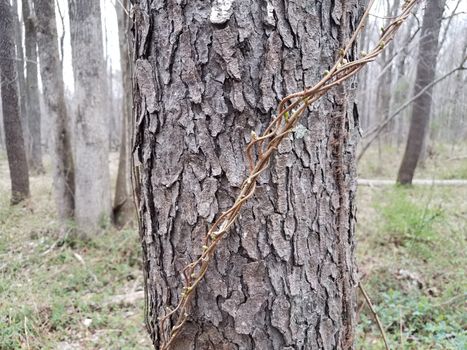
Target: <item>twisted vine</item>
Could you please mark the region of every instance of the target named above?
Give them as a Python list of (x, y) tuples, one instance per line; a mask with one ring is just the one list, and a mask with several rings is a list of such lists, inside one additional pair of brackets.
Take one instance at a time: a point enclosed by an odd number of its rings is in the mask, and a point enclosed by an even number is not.
[(377, 44), (371, 52), (367, 53), (362, 52), (360, 58), (350, 62), (346, 59), (359, 34), (363, 30), (371, 8), (375, 0), (371, 0), (358, 26), (345, 48), (339, 49), (339, 57), (333, 67), (328, 71), (324, 71), (324, 76), (315, 86), (290, 95), (281, 100), (277, 115), (263, 133), (259, 136), (252, 130), (250, 143), (246, 146), (246, 152), (249, 165), (249, 176), (244, 180), (239, 194), (231, 208), (221, 214), (208, 231), (205, 237), (201, 255), (183, 269), (184, 285), (177, 305), (164, 316), (159, 317), (162, 346), (160, 350), (169, 350), (175, 339), (181, 331), (189, 316), (189, 307), (196, 288), (203, 279), (219, 243), (236, 220), (245, 202), (254, 195), (256, 188), (256, 181), (263, 171), (268, 168), (270, 158), (284, 138), (293, 131), (301, 117), (310, 105), (316, 101), (332, 88), (342, 83), (356, 74), (367, 64), (375, 60), (393, 38), (400, 27), (409, 16), (411, 11), (420, 0), (406, 0), (403, 5), (401, 13), (386, 27), (382, 29), (381, 35)]

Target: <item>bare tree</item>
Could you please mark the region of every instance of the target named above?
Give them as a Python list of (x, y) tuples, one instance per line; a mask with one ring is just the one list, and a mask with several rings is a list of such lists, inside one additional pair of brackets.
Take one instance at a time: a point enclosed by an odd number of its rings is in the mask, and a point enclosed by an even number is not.
[(42, 161), (41, 132), (41, 114), (39, 98), (38, 70), (37, 65), (37, 45), (36, 22), (34, 11), (29, 0), (22, 0), (22, 11), (25, 30), (25, 47), (26, 69), (26, 107), (29, 135), (29, 144), (28, 157), (30, 170), (35, 173), (43, 173), (44, 169)]
[[(360, 1), (264, 1), (213, 1), (210, 6), (203, 1), (178, 2), (173, 0), (162, 4), (135, 1), (135, 86), (134, 95), (136, 130), (135, 151), (141, 233), (148, 292), (148, 326), (155, 348), (160, 350), (162, 329), (158, 319), (177, 303), (183, 285), (181, 276), (184, 266), (202, 253), (203, 234), (214, 218), (232, 205), (242, 184), (248, 165), (244, 152), (246, 143), (269, 123), (281, 98), (313, 84), (333, 62), (357, 22), (363, 6)], [(355, 220), (355, 148), (358, 119), (353, 90), (347, 85), (343, 88), (334, 90), (304, 117), (303, 123), (278, 150), (278, 154), (271, 162), (271, 169), (261, 175), (256, 194), (243, 209), (233, 231), (224, 238), (203, 281), (192, 299), (192, 311), (183, 331), (170, 349), (352, 349), (353, 345), (356, 272), (353, 255)]]
[(75, 115), (74, 119), (76, 167), (75, 178), (75, 217), (78, 228), (83, 233), (97, 231), (103, 223), (108, 222), (111, 214), (110, 179), (108, 162), (109, 152), (108, 114), (105, 109), (106, 83), (106, 69), (103, 54), (103, 43), (100, 2), (93, 0), (68, 0), (69, 9), (73, 68), (75, 81), (74, 102)]
[[(434, 0), (428, 2), (425, 10), (421, 32), (421, 37), (418, 56), (416, 79), (413, 94), (416, 95), (435, 80), (437, 59), (439, 48), (439, 36), (444, 9), (446, 0)], [(399, 169), (397, 181), (402, 184), (411, 184), (422, 150), (428, 128), (430, 117), (432, 101), (432, 88), (429, 88), (419, 97), (414, 101), (410, 126), (408, 138), (405, 151), (401, 165)]]
[(56, 22), (54, 0), (34, 0), (35, 10), (37, 21), (37, 39), (39, 51), (40, 65), (40, 71), (42, 80), (44, 96), (46, 104), (52, 125), (53, 133), (54, 188), (55, 192), (55, 199), (60, 220), (63, 225), (73, 218), (74, 212), (74, 173), (73, 158), (70, 135), (70, 123), (66, 108), (64, 87), (62, 67), (59, 56), (57, 27)]
[(132, 112), (132, 98), (131, 93), (132, 89), (131, 82), (131, 72), (129, 48), (128, 36), (129, 26), (129, 5), (128, 0), (124, 0), (116, 5), (117, 16), (118, 20), (120, 55), (123, 91), (122, 106), (122, 121), (119, 162), (113, 212), (114, 216), (114, 220), (117, 226), (122, 226), (129, 222), (134, 215), (134, 207), (130, 190), (131, 186), (130, 179), (130, 120)]
[(12, 195), (11, 200), (12, 204), (16, 204), (30, 196), (28, 167), (24, 143), (20, 113), (18, 85), (18, 74), (16, 65), (15, 36), (13, 9), (8, 0), (0, 0), (0, 84), (2, 101), (3, 119), (8, 161), (10, 171), (11, 187)]
[(14, 24), (14, 38), (16, 46), (16, 71), (18, 75), (17, 78), (19, 91), (20, 111), (21, 121), (23, 130), (23, 134), (26, 150), (26, 154), (28, 158), (29, 152), (29, 135), (27, 115), (27, 100), (26, 96), (27, 92), (25, 74), (25, 58), (23, 44), (23, 27), (19, 17), (19, 11), (18, 4), (17, 0), (13, 0), (12, 3), (13, 14)]

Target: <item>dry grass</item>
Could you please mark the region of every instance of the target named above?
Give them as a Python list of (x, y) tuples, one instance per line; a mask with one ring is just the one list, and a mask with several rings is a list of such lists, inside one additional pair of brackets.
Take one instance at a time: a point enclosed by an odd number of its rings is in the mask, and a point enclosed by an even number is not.
[(59, 239), (57, 231), (57, 224), (53, 209), (52, 184), (49, 176), (31, 177), (32, 198), (20, 206), (9, 207), (9, 181), (7, 164), (3, 156), (0, 163), (0, 349), (151, 349), (143, 322), (143, 301), (116, 304), (107, 302), (114, 296), (141, 290), (140, 256), (137, 234), (133, 229), (119, 231), (109, 228), (101, 235), (86, 243), (74, 241), (69, 238)]

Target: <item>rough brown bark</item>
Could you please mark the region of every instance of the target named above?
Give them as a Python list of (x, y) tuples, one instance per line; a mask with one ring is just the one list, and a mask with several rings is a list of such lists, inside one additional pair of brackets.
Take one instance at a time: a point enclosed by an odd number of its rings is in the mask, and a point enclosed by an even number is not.
[(130, 71), (131, 72), (128, 37), (129, 23), (128, 18), (129, 8), (127, 0), (123, 0), (116, 8), (118, 21), (119, 37), (120, 55), (123, 91), (121, 112), (122, 118), (120, 149), (119, 162), (113, 211), (115, 224), (119, 227), (126, 225), (135, 217), (134, 206), (130, 188), (131, 188), (130, 175), (130, 142), (130, 120), (132, 112), (132, 99), (131, 95), (132, 91)]
[[(418, 56), (417, 70), (415, 84), (413, 94), (415, 95), (435, 80), (437, 58), (439, 50), (438, 46), (440, 29), (446, 0), (433, 0), (428, 2), (425, 10), (421, 32), (421, 37)], [(414, 101), (409, 132), (408, 138), (402, 162), (398, 174), (397, 182), (401, 184), (411, 184), (421, 153), (428, 128), (430, 117), (432, 101), (432, 88), (430, 88), (417, 99)]]
[(8, 0), (0, 0), (0, 74), (3, 120), (8, 161), (10, 173), (12, 197), (10, 202), (15, 205), (30, 196), (28, 167), (24, 143), (20, 112), (18, 84), (18, 75), (16, 63), (14, 24), (13, 10)]
[(104, 58), (100, 2), (93, 0), (68, 0), (69, 9), (73, 70), (74, 74), (75, 88), (73, 102), (75, 116), (74, 120), (75, 152), (75, 186), (75, 217), (78, 228), (81, 234), (92, 234), (100, 230), (102, 226), (108, 223), (111, 215), (110, 180), (109, 169), (109, 135), (108, 130), (109, 120), (105, 102), (107, 78)]
[(73, 159), (70, 135), (70, 123), (66, 108), (62, 66), (59, 58), (58, 39), (55, 14), (54, 0), (34, 0), (35, 10), (37, 21), (37, 41), (39, 50), (40, 68), (41, 78), (43, 86), (44, 98), (51, 121), (53, 133), (53, 151), (54, 173), (54, 185), (55, 199), (59, 217), (62, 224), (66, 223), (73, 218), (74, 210), (74, 172)]
[(25, 43), (26, 75), (26, 118), (28, 122), (29, 138), (28, 157), (30, 170), (35, 173), (43, 173), (44, 169), (42, 161), (41, 132), (41, 114), (39, 98), (37, 59), (37, 48), (36, 21), (34, 14), (34, 9), (32, 8), (29, 0), (22, 0), (22, 11), (25, 30)]
[[(148, 292), (148, 327), (156, 350), (161, 344), (158, 318), (177, 303), (182, 283), (180, 273), (184, 266), (200, 254), (203, 236), (216, 215), (231, 206), (246, 174), (245, 144), (250, 140), (252, 130), (260, 131), (269, 123), (281, 97), (313, 84), (334, 61), (338, 51), (358, 22), (363, 5), (355, 0), (317, 2), (313, 0), (295, 1), (169, 1), (151, 3), (141, 0), (135, 3), (135, 88), (134, 95), (136, 128), (135, 155), (137, 163), (140, 225)], [(173, 349), (353, 349), (356, 270), (354, 258), (355, 202), (355, 150), (358, 116), (354, 107), (354, 82), (341, 89), (336, 89), (311, 108), (301, 125), (279, 149), (271, 164), (271, 170), (262, 176), (255, 196), (244, 208), (238, 222), (222, 243), (193, 301), (192, 312), (186, 327), (175, 343)]]

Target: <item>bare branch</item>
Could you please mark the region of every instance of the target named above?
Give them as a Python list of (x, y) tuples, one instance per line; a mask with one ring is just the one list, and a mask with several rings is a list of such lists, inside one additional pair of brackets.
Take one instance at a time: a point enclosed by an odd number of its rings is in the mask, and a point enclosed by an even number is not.
[(370, 146), (377, 138), (387, 125), (399, 115), (403, 111), (408, 107), (416, 100), (421, 96), (429, 89), (440, 82), (444, 80), (453, 74), (458, 71), (467, 69), (464, 65), (467, 59), (467, 56), (464, 56), (463, 60), (460, 66), (453, 69), (426, 86), (417, 94), (403, 104), (398, 109), (385, 119), (377, 126), (367, 133), (366, 138), (370, 137), (369, 141), (365, 145), (360, 153), (358, 157), (358, 161), (361, 159)]

